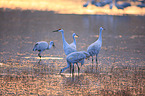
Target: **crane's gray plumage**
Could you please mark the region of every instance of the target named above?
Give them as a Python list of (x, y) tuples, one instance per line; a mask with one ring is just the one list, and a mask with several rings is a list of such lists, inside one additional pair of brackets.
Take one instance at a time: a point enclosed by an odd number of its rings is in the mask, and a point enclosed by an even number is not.
[(64, 32), (63, 29), (59, 29), (52, 32), (61, 32), (62, 36), (63, 44), (63, 48), (66, 55), (67, 55), (73, 52), (76, 52), (76, 49), (70, 46), (66, 41), (64, 36)]
[(72, 36), (73, 37), (73, 41), (70, 45), (71, 47), (76, 49), (76, 42), (75, 37), (77, 37), (79, 36), (75, 33), (73, 33)]
[[(90, 54), (89, 53), (84, 51), (79, 51), (86, 55), (86, 58), (89, 58), (90, 56)], [(84, 63), (84, 59), (78, 62), (81, 63), (81, 67)]]
[(97, 57), (101, 48), (102, 44), (102, 32), (103, 28), (101, 26), (100, 28), (100, 32), (98, 40), (93, 43), (88, 47), (87, 51), (90, 55), (91, 57), (92, 55), (92, 62), (93, 60), (93, 56), (96, 55), (96, 63), (97, 61)]
[(89, 58), (90, 54), (88, 52), (82, 51), (78, 51), (80, 52), (73, 52), (69, 54), (66, 58), (67, 62), (67, 67), (65, 67), (62, 69), (61, 69), (60, 73), (64, 72), (66, 69), (70, 67), (70, 74), (71, 72), (71, 62), (73, 65), (73, 69), (72, 74), (74, 71), (74, 64), (76, 63), (78, 67), (78, 73), (80, 69), (78, 63), (80, 61), (82, 61), (82, 66), (84, 64), (84, 60), (85, 58)]
[(53, 41), (50, 41), (49, 45), (46, 41), (39, 41), (41, 42), (37, 42), (34, 46), (33, 51), (39, 51), (38, 57), (39, 56), (41, 59), (41, 52), (45, 51), (43, 50), (48, 50), (53, 46), (55, 46)]

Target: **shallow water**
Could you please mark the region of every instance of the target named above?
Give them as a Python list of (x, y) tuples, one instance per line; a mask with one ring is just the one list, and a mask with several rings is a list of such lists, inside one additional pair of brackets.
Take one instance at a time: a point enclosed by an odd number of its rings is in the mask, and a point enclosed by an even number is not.
[[(144, 46), (145, 38), (145, 20), (144, 16), (116, 16), (94, 15), (76, 15), (54, 14), (53, 12), (29, 11), (0, 11), (0, 84), (0, 94), (3, 95), (66, 95), (64, 96), (73, 95), (81, 95), (85, 96), (92, 95), (122, 95), (120, 96), (129, 95), (145, 95), (145, 49), (144, 51), (145, 45)], [(72, 33), (74, 32), (78, 34), (80, 38), (77, 38), (77, 51), (86, 50), (88, 49), (86, 48), (98, 38), (99, 29), (102, 25), (105, 29), (102, 34), (103, 36), (103, 45), (98, 57), (98, 66), (94, 61), (92, 64), (91, 60), (85, 60), (85, 64), (82, 66), (79, 74), (77, 74), (78, 71), (75, 65), (75, 73), (73, 77), (69, 72), (69, 69), (60, 75), (60, 69), (66, 66), (66, 57), (63, 51), (61, 33), (54, 33), (51, 31), (61, 28), (63, 28), (65, 32), (65, 38), (68, 43), (72, 43)], [(34, 44), (38, 41), (54, 41), (56, 48), (52, 48), (42, 53), (42, 60), (40, 61), (38, 57), (38, 52), (34, 52), (32, 51)]]

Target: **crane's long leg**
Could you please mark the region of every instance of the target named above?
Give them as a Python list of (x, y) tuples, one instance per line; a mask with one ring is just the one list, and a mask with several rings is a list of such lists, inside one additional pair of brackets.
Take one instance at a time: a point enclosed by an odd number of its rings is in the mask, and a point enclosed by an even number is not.
[(78, 68), (78, 75), (80, 70), (78, 63), (76, 63), (76, 64)]
[(41, 60), (41, 57), (38, 63), (39, 65), (41, 61)]
[(98, 64), (97, 55), (96, 56), (96, 64)]
[(38, 55), (41, 59), (40, 51)]
[(74, 62), (73, 64), (72, 75), (74, 72)]
[(93, 55), (92, 58), (92, 65), (91, 68), (92, 66), (91, 70), (93, 73)]
[(71, 73), (71, 62), (70, 64), (70, 75)]
[(41, 59), (41, 52), (43, 51), (39, 51), (38, 55)]
[(96, 71), (98, 69), (98, 65), (97, 54), (96, 57)]
[(96, 58), (96, 63), (98, 63), (97, 56)]
[(92, 63), (93, 61), (93, 55), (92, 57)]

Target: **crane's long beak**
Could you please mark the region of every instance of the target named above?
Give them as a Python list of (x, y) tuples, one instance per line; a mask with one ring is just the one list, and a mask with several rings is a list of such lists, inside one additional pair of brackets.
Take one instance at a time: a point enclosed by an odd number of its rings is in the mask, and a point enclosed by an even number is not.
[(54, 32), (58, 32), (60, 30), (54, 30), (56, 31), (52, 31)]

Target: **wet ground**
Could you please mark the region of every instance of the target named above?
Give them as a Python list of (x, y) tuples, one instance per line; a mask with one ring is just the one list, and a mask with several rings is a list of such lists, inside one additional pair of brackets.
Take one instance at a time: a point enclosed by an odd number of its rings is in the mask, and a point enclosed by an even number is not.
[[(145, 16), (117, 16), (95, 15), (76, 15), (54, 14), (53, 12), (29, 11), (17, 11), (13, 10), (7, 11), (2, 11), (1, 9), (0, 14), (0, 95), (8, 95), (12, 96), (17, 95), (42, 95), (40, 96), (47, 95), (51, 96), (58, 95), (62, 96), (75, 95), (85, 96), (94, 95), (100, 95), (113, 96), (111, 95), (129, 96), (134, 95), (141, 96), (145, 95), (145, 40)], [(98, 66), (94, 61), (92, 64), (91, 60), (85, 60), (85, 64), (81, 68), (79, 76), (77, 73), (77, 68), (75, 65), (75, 72), (74, 76), (70, 75), (68, 69), (61, 75), (59, 75), (60, 69), (66, 66), (66, 57), (63, 51), (61, 33), (54, 33), (51, 31), (61, 28), (63, 28), (65, 32), (65, 37), (67, 42), (70, 43), (72, 42), (72, 33), (74, 32), (78, 34), (80, 38), (77, 38), (77, 51), (86, 50), (88, 49), (86, 48), (98, 38), (99, 30), (102, 25), (106, 30), (103, 31), (103, 43), (102, 48), (98, 57)], [(40, 62), (37, 53), (32, 51), (34, 44), (38, 41), (45, 41), (49, 42), (51, 40), (55, 42), (56, 49), (53, 48), (42, 53), (42, 59)]]

